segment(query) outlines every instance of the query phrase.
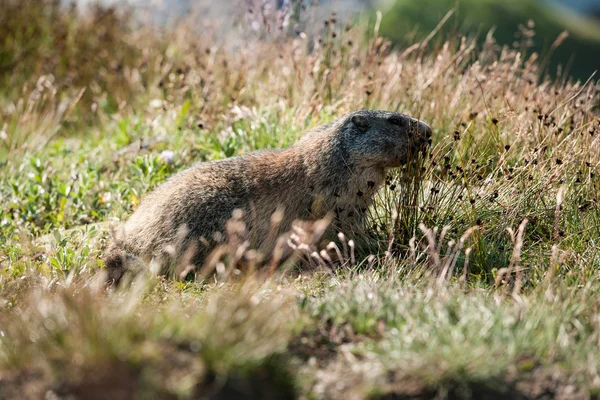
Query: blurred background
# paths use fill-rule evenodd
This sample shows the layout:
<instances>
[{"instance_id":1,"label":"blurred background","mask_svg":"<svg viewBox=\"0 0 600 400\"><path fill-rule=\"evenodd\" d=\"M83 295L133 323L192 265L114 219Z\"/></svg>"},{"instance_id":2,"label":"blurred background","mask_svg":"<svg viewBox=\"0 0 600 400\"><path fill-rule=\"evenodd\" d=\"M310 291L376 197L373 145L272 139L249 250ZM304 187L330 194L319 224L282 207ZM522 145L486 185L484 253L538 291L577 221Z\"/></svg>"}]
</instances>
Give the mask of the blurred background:
<instances>
[{"instance_id":1,"label":"blurred background","mask_svg":"<svg viewBox=\"0 0 600 400\"><path fill-rule=\"evenodd\" d=\"M28 35L36 31L35 23L44 24L32 10L42 4L58 4L66 8L77 5L79 9L93 8L100 4L104 6L127 5L134 19L140 21L151 20L161 26L181 22L182 17L195 21L200 28L197 33L203 34L202 24L211 23L211 31L224 35L235 29L235 25L249 9L270 10L274 15L278 10L317 5L322 12L321 18L334 12L343 20L347 18L369 18L372 25L376 24L376 12L381 10L383 18L378 25L380 35L390 39L396 48L406 48L427 38L433 32L437 33L426 40L429 46L441 46L448 37L476 37L482 46L491 32L496 46L507 46L518 49L527 57L535 53L539 55L543 73L555 77L570 77L586 81L600 66L600 0L226 0L222 1L202 0L34 0L17 1L13 0L0 0L0 5L4 10L0 16L0 37L28 40ZM19 53L9 45L0 50L0 71L9 73ZM31 16L24 19L25 27L19 26L12 14ZM297 34L308 29L304 27L287 29ZM320 20L315 14L314 21ZM31 9L24 13L25 8Z\"/></svg>"},{"instance_id":2,"label":"blurred background","mask_svg":"<svg viewBox=\"0 0 600 400\"><path fill-rule=\"evenodd\" d=\"M139 53L147 36L139 30L131 37L137 26L152 27L152 35L168 46L171 29L185 26L203 39L217 40L233 50L247 45L248 35L261 39L277 40L283 36L299 36L307 34L315 39L327 31L327 19L333 16L343 23L350 20L371 26L366 32L377 33L389 40L394 49L404 52L418 46L420 53L428 47L437 50L446 45L456 51L465 40L476 39L475 43L481 48L519 50L523 60L535 61L539 68L539 78L546 77L587 81L600 66L600 0L222 0L0 0L0 93L8 94L46 74L51 74L62 87L86 87L109 93L108 98L120 98L118 93L124 84L114 72L137 65ZM84 103L93 95L87 90L83 96ZM85 10L91 11L87 19L79 18ZM131 99L137 94L123 90ZM115 88L107 82L118 81ZM111 107L116 108L115 101L110 100ZM89 87L93 79L98 85Z\"/></svg>"},{"instance_id":3,"label":"blurred background","mask_svg":"<svg viewBox=\"0 0 600 400\"><path fill-rule=\"evenodd\" d=\"M255 7L257 3L276 9L295 6L301 3L308 5L318 4L324 13L335 12L345 18L352 14L369 15L374 21L376 9L384 12L379 32L399 47L406 47L422 40L435 30L438 40L430 40L431 46L440 45L449 34L456 34L479 38L480 43L484 43L487 36L491 31L497 44L519 48L528 55L534 52L540 54L545 71L551 75L566 75L585 80L600 67L600 0L303 0L247 0L241 1L229 0L216 2L203 0L100 0L104 4L128 4L145 17L151 16L153 20L165 24L196 11L199 17L205 19L219 19L239 12L240 3ZM98 0L77 0L82 5L96 4Z\"/></svg>"}]
</instances>

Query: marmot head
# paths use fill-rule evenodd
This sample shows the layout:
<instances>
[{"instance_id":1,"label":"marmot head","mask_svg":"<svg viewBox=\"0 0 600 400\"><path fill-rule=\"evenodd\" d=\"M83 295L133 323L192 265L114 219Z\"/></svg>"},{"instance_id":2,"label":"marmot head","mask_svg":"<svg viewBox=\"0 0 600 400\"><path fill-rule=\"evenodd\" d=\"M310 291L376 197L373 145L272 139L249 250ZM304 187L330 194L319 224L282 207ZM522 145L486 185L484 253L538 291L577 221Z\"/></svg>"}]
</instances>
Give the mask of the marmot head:
<instances>
[{"instance_id":1,"label":"marmot head","mask_svg":"<svg viewBox=\"0 0 600 400\"><path fill-rule=\"evenodd\" d=\"M348 114L340 120L338 129L339 141L349 162L356 166L388 168L400 166L407 163L410 157L421 151L425 151L431 141L432 129L426 124L418 120L397 112L362 110Z\"/></svg>"}]
</instances>

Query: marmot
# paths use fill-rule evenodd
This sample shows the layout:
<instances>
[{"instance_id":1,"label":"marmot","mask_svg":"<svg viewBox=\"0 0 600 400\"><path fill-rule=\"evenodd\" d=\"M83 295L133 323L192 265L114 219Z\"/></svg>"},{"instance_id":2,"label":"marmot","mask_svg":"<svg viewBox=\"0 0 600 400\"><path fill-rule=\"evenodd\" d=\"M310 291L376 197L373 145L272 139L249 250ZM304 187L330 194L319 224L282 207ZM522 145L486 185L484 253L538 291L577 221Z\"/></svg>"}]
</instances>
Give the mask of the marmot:
<instances>
[{"instance_id":1,"label":"marmot","mask_svg":"<svg viewBox=\"0 0 600 400\"><path fill-rule=\"evenodd\" d=\"M347 114L331 123L314 128L306 134L295 144L285 149L257 151L223 160L199 163L173 176L148 195L116 234L106 253L104 260L110 276L118 280L123 273L125 264L135 259L147 265L153 257L164 257L166 247L176 243L181 257L185 248L193 247L192 264L200 267L216 243L215 234L221 235L235 208L244 212L247 229L254 239L253 248L269 247L265 240L270 237L271 217L278 208L283 211L279 232L290 230L293 220L314 220L334 211L338 221L345 225L361 225L364 221L365 211L372 201L373 196L385 179L385 169L404 165L411 155L425 149L431 141L432 130L426 123L397 112L362 110Z\"/></svg>"}]
</instances>

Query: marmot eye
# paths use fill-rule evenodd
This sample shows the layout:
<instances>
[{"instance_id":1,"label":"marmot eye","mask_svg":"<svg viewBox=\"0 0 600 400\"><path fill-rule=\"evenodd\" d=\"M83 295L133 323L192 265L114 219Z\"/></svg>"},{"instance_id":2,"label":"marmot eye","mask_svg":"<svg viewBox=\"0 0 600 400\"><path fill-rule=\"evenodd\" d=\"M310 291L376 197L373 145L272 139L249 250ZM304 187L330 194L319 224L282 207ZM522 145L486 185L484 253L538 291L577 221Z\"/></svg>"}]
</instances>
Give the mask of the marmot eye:
<instances>
[{"instance_id":1,"label":"marmot eye","mask_svg":"<svg viewBox=\"0 0 600 400\"><path fill-rule=\"evenodd\" d=\"M401 118L397 117L394 116L394 117L387 118L389 122L394 125L401 126L403 125L403 121Z\"/></svg>"}]
</instances>

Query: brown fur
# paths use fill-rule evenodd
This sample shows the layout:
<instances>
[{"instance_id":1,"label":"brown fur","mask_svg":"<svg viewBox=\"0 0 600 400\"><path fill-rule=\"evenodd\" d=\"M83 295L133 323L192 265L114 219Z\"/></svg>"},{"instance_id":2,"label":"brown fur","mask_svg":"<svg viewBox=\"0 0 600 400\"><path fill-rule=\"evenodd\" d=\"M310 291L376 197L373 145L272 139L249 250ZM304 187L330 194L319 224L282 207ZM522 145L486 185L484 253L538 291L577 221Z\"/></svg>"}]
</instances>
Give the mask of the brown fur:
<instances>
[{"instance_id":1,"label":"brown fur","mask_svg":"<svg viewBox=\"0 0 600 400\"><path fill-rule=\"evenodd\" d=\"M188 250L193 265L200 266L218 241L214 233L224 233L226 221L230 219L235 208L244 211L246 225L254 248L267 248L272 245L271 222L271 217L276 210L284 209L279 232L288 231L295 219L307 220L321 218L328 212L335 212L339 226L354 226L363 224L366 209L371 203L374 194L383 182L386 169L404 164L410 154L426 147L431 135L431 128L423 123L400 113L362 110L348 114L332 123L313 129L294 145L286 149L253 152L242 156L212 162L200 163L172 177L147 196L115 237L105 256L105 263L112 278L118 280L124 268L136 260L146 264L154 257L162 257L170 244L179 258Z\"/></svg>"}]
</instances>

